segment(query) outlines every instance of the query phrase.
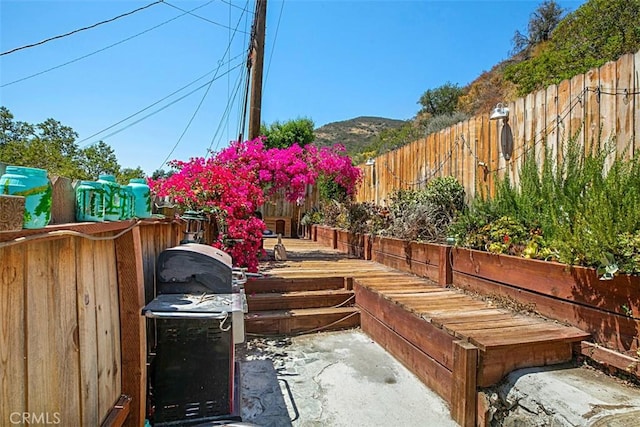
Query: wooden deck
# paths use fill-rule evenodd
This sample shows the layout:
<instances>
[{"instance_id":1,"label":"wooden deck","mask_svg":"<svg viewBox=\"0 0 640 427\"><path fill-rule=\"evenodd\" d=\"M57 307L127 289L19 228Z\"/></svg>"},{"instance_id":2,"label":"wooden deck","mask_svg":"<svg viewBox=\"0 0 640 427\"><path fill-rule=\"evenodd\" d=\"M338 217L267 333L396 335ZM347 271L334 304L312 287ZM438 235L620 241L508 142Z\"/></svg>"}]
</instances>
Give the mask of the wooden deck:
<instances>
[{"instance_id":1,"label":"wooden deck","mask_svg":"<svg viewBox=\"0 0 640 427\"><path fill-rule=\"evenodd\" d=\"M355 293L356 306L360 311L360 325L365 332L407 366L427 385L450 403L453 418L463 425L476 425L477 411L477 388L495 384L511 371L518 368L555 364L572 360L574 345L589 337L587 333L575 328L537 317L520 314L493 306L488 302L472 297L457 289L444 288L432 281L395 270L374 262L351 258L337 251L325 248L310 240L285 239L288 261L267 261L262 264L262 272L274 280L284 280L292 283L298 280L310 282L339 277L347 278L348 287L352 286ZM268 239L264 246L268 251L272 247ZM259 279L253 286L260 286Z\"/></svg>"}]
</instances>

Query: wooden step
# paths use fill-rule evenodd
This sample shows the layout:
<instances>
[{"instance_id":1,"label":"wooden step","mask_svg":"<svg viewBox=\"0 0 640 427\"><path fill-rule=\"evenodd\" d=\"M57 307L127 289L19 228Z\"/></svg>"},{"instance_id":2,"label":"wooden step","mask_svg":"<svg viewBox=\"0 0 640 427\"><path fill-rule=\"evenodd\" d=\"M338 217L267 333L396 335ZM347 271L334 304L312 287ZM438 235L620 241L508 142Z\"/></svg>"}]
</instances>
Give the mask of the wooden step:
<instances>
[{"instance_id":1,"label":"wooden step","mask_svg":"<svg viewBox=\"0 0 640 427\"><path fill-rule=\"evenodd\" d=\"M293 278L280 278L272 277L249 279L244 286L246 295L262 293L278 293L302 291L329 290L346 289L345 277L315 277Z\"/></svg>"},{"instance_id":2,"label":"wooden step","mask_svg":"<svg viewBox=\"0 0 640 427\"><path fill-rule=\"evenodd\" d=\"M359 326L360 318L360 314L358 309L354 307L340 307L338 308L314 308L250 312L245 315L245 329L247 333L264 334L283 334L313 332L321 330L335 330L351 328Z\"/></svg>"},{"instance_id":3,"label":"wooden step","mask_svg":"<svg viewBox=\"0 0 640 427\"><path fill-rule=\"evenodd\" d=\"M342 306L353 306L355 298L353 291L342 289L336 290L303 291L280 293L259 293L247 295L248 308L250 312L261 311L327 307Z\"/></svg>"}]
</instances>

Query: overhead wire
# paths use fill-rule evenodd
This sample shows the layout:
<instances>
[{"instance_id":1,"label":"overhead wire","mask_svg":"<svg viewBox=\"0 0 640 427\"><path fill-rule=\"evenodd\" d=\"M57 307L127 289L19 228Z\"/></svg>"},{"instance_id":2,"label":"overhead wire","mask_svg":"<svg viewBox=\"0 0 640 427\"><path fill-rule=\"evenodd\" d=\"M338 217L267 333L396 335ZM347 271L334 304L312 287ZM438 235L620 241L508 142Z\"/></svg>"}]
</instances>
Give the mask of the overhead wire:
<instances>
[{"instance_id":1,"label":"overhead wire","mask_svg":"<svg viewBox=\"0 0 640 427\"><path fill-rule=\"evenodd\" d=\"M160 99L117 122L79 141L78 144L81 144L119 125L153 107L191 86L218 70L215 68L198 77L194 80L167 95ZM183 97L179 98L176 102L186 97L205 86L210 82L208 80L205 84L197 88ZM227 61L230 63L244 54L240 54ZM239 63L232 68L227 71L229 72L243 64ZM174 105L172 103L167 106ZM162 111L161 109L156 112Z\"/></svg>"},{"instance_id":2,"label":"overhead wire","mask_svg":"<svg viewBox=\"0 0 640 427\"><path fill-rule=\"evenodd\" d=\"M232 96L228 99L227 104L219 122L215 132L208 147L207 151L211 156L216 151L219 145L221 135L221 131L226 118L230 113L232 105L234 104L242 82L242 78L247 69L245 68L243 72L239 73L235 84L234 83L235 88ZM214 148L212 148L216 138L218 138L218 142Z\"/></svg>"},{"instance_id":3,"label":"overhead wire","mask_svg":"<svg viewBox=\"0 0 640 427\"><path fill-rule=\"evenodd\" d=\"M27 80L74 63L92 56L124 43L174 21L188 14L189 13L204 7L214 2L216 0L210 0L210 1L194 8L179 15L131 36L112 44L87 54L58 65L24 77L1 85L0 87L5 87Z\"/></svg>"},{"instance_id":4,"label":"overhead wire","mask_svg":"<svg viewBox=\"0 0 640 427\"><path fill-rule=\"evenodd\" d=\"M255 12L251 10L246 8L246 6L245 4L245 8L243 8L232 3L232 2L225 0L220 0L221 2L226 4L230 6L230 7L234 7L244 12L245 13L249 13L254 14Z\"/></svg>"},{"instance_id":5,"label":"overhead wire","mask_svg":"<svg viewBox=\"0 0 640 427\"><path fill-rule=\"evenodd\" d=\"M201 85L184 95L178 98L156 110L141 118L127 125L126 126L96 140L90 143L84 145L87 146L94 144L102 140L107 139L128 129L133 126L150 117L160 112L182 100L186 98L196 92L204 88L211 83L216 80L225 76L226 72L223 74L215 77ZM230 70L232 71L241 66L241 62Z\"/></svg>"},{"instance_id":6,"label":"overhead wire","mask_svg":"<svg viewBox=\"0 0 640 427\"><path fill-rule=\"evenodd\" d=\"M197 18L209 23L219 26L226 29L233 30L235 31L232 27L219 23L207 18L200 15L195 14L178 6L172 4L166 1L163 1L163 4L183 12ZM240 32L244 32L245 31L239 30L236 31Z\"/></svg>"},{"instance_id":7,"label":"overhead wire","mask_svg":"<svg viewBox=\"0 0 640 427\"><path fill-rule=\"evenodd\" d=\"M80 32L95 28L101 25L113 22L124 17L129 16L163 2L165 0L158 0L147 5L122 14L112 18L84 27L59 35L48 38L38 42L14 48L4 52L0 53L0 57L6 55L22 50L42 45L51 41L67 37Z\"/></svg>"},{"instance_id":8,"label":"overhead wire","mask_svg":"<svg viewBox=\"0 0 640 427\"><path fill-rule=\"evenodd\" d=\"M206 90L192 115L180 136L170 151L167 155L164 160L158 168L159 170L165 164L178 146L187 132L200 109L205 99L208 94L219 69L222 65L222 59L218 65L216 72L213 79L209 82ZM242 12L234 29L226 49L222 56L223 59L230 51L232 44L233 40L238 32L238 28L243 17L245 12Z\"/></svg>"}]
</instances>

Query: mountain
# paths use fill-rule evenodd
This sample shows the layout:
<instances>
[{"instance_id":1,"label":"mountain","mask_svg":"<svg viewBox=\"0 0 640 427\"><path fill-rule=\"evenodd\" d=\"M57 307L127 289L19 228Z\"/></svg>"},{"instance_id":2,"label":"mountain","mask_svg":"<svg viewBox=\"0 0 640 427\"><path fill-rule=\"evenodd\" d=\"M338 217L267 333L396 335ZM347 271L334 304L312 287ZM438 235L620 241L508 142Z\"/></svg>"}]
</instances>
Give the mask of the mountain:
<instances>
[{"instance_id":1,"label":"mountain","mask_svg":"<svg viewBox=\"0 0 640 427\"><path fill-rule=\"evenodd\" d=\"M354 154L360 152L366 146L383 130L391 128L400 128L406 121L400 120L377 117L358 117L348 120L330 123L315 129L314 133L316 138L314 144L318 146L330 146L337 143L343 144L346 147L349 154Z\"/></svg>"}]
</instances>

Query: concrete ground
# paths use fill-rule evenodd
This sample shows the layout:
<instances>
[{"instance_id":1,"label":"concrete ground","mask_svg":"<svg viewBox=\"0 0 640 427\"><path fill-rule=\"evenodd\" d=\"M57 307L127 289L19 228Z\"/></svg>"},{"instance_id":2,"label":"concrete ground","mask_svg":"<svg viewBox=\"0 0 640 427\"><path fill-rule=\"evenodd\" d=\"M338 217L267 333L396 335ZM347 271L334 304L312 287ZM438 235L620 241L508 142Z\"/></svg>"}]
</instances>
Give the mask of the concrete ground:
<instances>
[{"instance_id":1,"label":"concrete ground","mask_svg":"<svg viewBox=\"0 0 640 427\"><path fill-rule=\"evenodd\" d=\"M243 421L264 427L361 426L445 427L458 425L450 418L448 405L381 347L360 330L312 334L295 337L261 338L248 338L247 344L238 348L238 358L241 362L242 412ZM561 365L548 367L523 369L512 372L497 386L484 391L493 415L491 426L520 427L575 427L640 427L640 388L623 382L592 368L572 365Z\"/></svg>"},{"instance_id":2,"label":"concrete ground","mask_svg":"<svg viewBox=\"0 0 640 427\"><path fill-rule=\"evenodd\" d=\"M457 426L450 416L447 404L380 346L359 330L349 330L280 338L248 338L245 348L239 351L238 359L241 363L242 411L243 421L265 427L278 427L297 426L301 427L324 426L340 427L375 426Z\"/></svg>"}]
</instances>

